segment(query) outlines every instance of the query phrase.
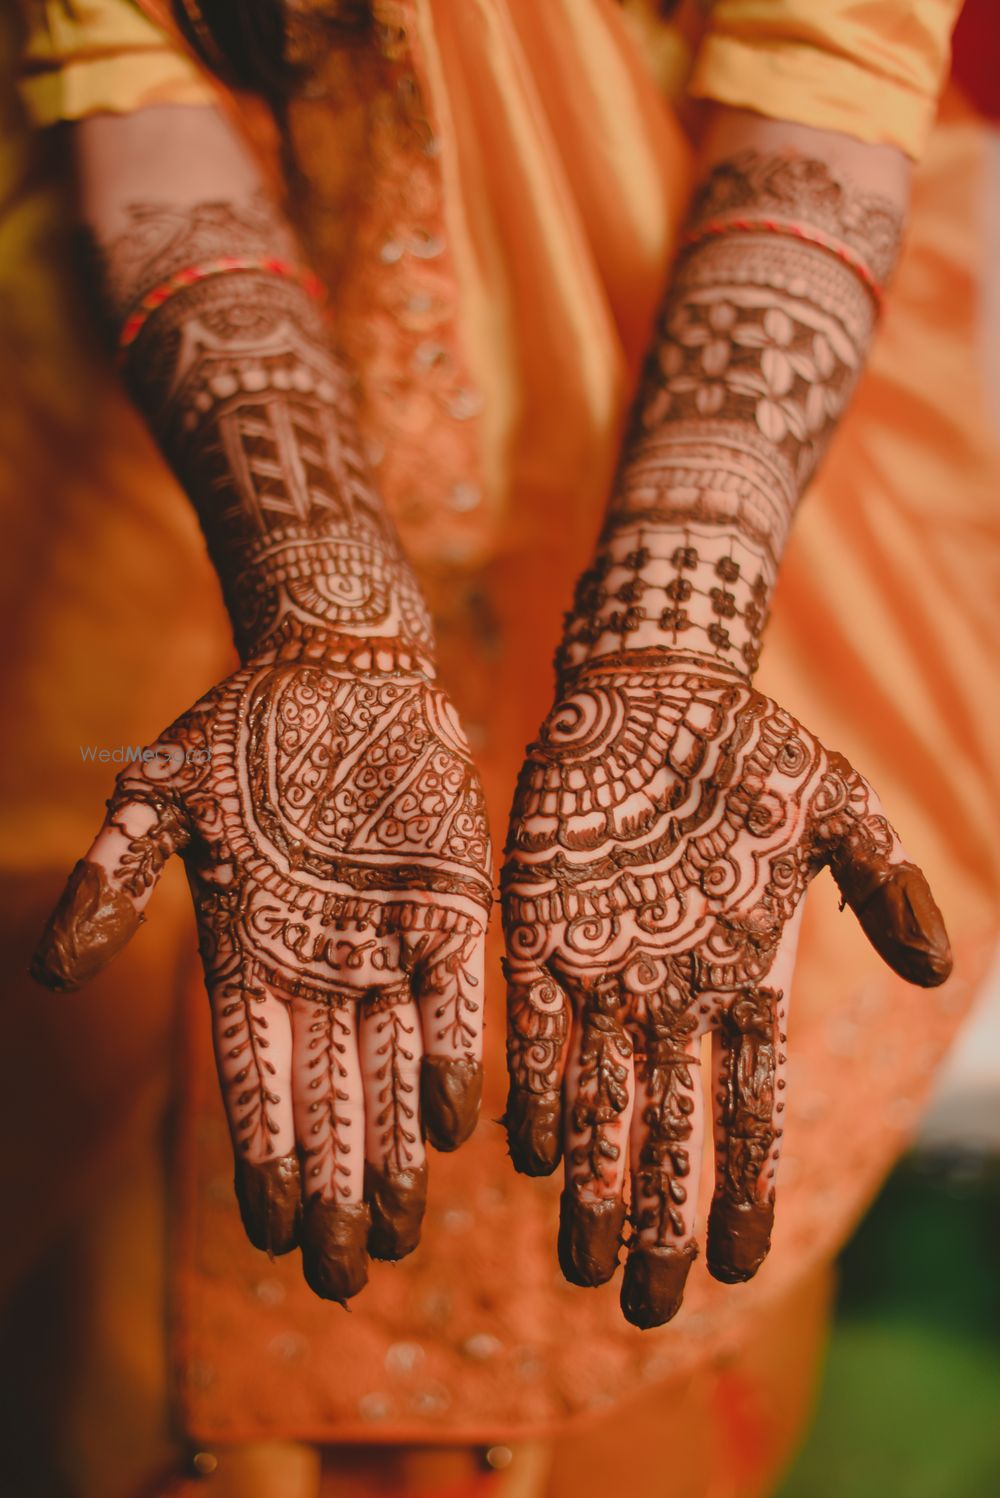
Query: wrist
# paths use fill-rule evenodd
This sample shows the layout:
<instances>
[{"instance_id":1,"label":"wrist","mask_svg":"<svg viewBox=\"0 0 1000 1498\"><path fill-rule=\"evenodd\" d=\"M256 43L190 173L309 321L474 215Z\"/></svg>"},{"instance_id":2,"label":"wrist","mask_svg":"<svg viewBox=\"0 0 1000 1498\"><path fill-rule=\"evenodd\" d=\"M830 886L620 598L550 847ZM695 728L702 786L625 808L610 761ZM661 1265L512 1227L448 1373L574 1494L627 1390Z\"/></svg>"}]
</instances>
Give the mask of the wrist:
<instances>
[{"instance_id":1,"label":"wrist","mask_svg":"<svg viewBox=\"0 0 1000 1498\"><path fill-rule=\"evenodd\" d=\"M567 696L582 687L597 685L605 678L619 684L625 679L648 680L654 676L659 684L750 689L751 683L745 672L715 657L660 645L643 649L635 648L593 657L561 673L558 684L561 696Z\"/></svg>"},{"instance_id":2,"label":"wrist","mask_svg":"<svg viewBox=\"0 0 1000 1498\"><path fill-rule=\"evenodd\" d=\"M716 666L749 682L756 669L774 581L773 568L763 551L738 532L691 522L679 526L629 525L607 535L591 569L582 576L557 661L559 677L610 658L654 651L662 658L681 656Z\"/></svg>"},{"instance_id":3,"label":"wrist","mask_svg":"<svg viewBox=\"0 0 1000 1498\"><path fill-rule=\"evenodd\" d=\"M359 674L372 675L400 674L425 677L429 682L436 678L436 665L432 650L427 644L396 635L365 635L344 633L318 626L293 615L286 615L265 638L239 653L244 667L257 667L282 663L318 664L343 668Z\"/></svg>"},{"instance_id":4,"label":"wrist","mask_svg":"<svg viewBox=\"0 0 1000 1498\"><path fill-rule=\"evenodd\" d=\"M395 635L352 635L322 628L288 617L259 641L246 644L237 651L242 668L253 668L281 664L310 664L341 668L356 674L373 676L398 674L421 677L430 683L437 679L437 667L434 651L425 644Z\"/></svg>"},{"instance_id":5,"label":"wrist","mask_svg":"<svg viewBox=\"0 0 1000 1498\"><path fill-rule=\"evenodd\" d=\"M429 675L435 649L432 623L416 579L387 525L364 527L368 515L355 508L350 523L334 517L323 527L288 524L262 535L228 536L224 546L209 545L220 577L238 651L243 662L275 658L308 658L359 664L359 668L376 670L417 668Z\"/></svg>"}]
</instances>

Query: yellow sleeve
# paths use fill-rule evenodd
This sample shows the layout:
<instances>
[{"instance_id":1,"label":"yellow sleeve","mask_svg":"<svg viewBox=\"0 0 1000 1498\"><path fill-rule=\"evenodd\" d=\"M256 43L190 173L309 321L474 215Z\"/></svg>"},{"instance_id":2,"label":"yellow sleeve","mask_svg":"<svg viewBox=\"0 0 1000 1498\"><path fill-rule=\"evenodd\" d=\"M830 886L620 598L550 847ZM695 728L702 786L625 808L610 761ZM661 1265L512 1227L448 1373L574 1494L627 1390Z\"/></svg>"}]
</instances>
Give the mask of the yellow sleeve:
<instances>
[{"instance_id":1,"label":"yellow sleeve","mask_svg":"<svg viewBox=\"0 0 1000 1498\"><path fill-rule=\"evenodd\" d=\"M216 95L195 64L129 0L23 0L25 34L19 69L19 91L30 118L41 126L103 112L124 113L156 103L210 103Z\"/></svg>"},{"instance_id":2,"label":"yellow sleeve","mask_svg":"<svg viewBox=\"0 0 1000 1498\"><path fill-rule=\"evenodd\" d=\"M961 8L961 0L716 0L689 86L691 93L773 117L843 132L865 141L894 144L913 158L921 153L932 124L949 63L951 32Z\"/></svg>"}]
</instances>

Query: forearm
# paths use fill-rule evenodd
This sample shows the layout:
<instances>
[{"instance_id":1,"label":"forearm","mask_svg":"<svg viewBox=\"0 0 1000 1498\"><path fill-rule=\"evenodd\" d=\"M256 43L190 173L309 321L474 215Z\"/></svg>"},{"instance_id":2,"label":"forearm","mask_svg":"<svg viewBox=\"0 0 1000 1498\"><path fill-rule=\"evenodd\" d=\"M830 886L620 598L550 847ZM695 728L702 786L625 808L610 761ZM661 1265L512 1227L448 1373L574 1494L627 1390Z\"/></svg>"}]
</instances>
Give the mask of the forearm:
<instances>
[{"instance_id":1,"label":"forearm","mask_svg":"<svg viewBox=\"0 0 1000 1498\"><path fill-rule=\"evenodd\" d=\"M709 660L752 676L782 555L797 504L817 467L861 373L877 320L879 294L894 266L907 198L908 166L900 152L834 134L721 110L707 140L689 224L648 357L595 563L580 581L559 659L562 671L625 651L652 649Z\"/></svg>"},{"instance_id":2,"label":"forearm","mask_svg":"<svg viewBox=\"0 0 1000 1498\"><path fill-rule=\"evenodd\" d=\"M97 116L73 127L81 215L96 244L101 296L123 350L123 370L130 391L196 507L244 659L306 653L382 667L402 663L430 671L431 624L416 583L368 473L353 411L349 375L333 350L326 316L312 293L294 237L262 188L254 165L220 114L205 108L157 108L122 116Z\"/></svg>"}]
</instances>

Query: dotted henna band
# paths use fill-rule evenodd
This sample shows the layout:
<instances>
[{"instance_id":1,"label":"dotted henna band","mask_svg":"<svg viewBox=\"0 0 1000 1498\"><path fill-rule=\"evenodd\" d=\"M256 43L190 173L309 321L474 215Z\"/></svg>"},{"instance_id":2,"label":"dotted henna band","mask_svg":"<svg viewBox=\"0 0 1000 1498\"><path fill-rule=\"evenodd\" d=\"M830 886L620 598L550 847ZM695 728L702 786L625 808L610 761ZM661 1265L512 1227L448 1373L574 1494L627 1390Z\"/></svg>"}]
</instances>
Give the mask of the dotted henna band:
<instances>
[{"instance_id":1,"label":"dotted henna band","mask_svg":"<svg viewBox=\"0 0 1000 1498\"><path fill-rule=\"evenodd\" d=\"M757 233L771 233L793 238L815 245L833 255L858 276L869 292L879 311L882 305L884 290L863 257L846 244L814 226L793 223L783 220L759 217L750 218L728 217L721 219L713 219L688 232L681 241L681 253L690 251L706 240L734 232Z\"/></svg>"},{"instance_id":2,"label":"dotted henna band","mask_svg":"<svg viewBox=\"0 0 1000 1498\"><path fill-rule=\"evenodd\" d=\"M137 338L151 315L175 294L212 276L239 271L253 271L277 276L297 282L306 293L316 301L324 301L326 294L325 287L316 275L280 258L263 257L225 256L179 270L144 295L122 325L118 340L120 356L124 354Z\"/></svg>"}]
</instances>

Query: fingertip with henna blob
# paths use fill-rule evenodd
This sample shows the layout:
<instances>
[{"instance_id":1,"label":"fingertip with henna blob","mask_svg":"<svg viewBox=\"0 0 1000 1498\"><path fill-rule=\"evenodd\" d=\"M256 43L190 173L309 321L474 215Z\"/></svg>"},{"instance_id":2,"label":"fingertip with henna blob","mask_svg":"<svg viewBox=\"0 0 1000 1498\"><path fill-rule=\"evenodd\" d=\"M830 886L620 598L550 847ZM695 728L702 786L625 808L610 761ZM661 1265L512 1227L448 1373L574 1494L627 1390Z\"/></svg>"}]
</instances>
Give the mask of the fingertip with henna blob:
<instances>
[{"instance_id":1,"label":"fingertip with henna blob","mask_svg":"<svg viewBox=\"0 0 1000 1498\"><path fill-rule=\"evenodd\" d=\"M681 1307L687 1277L698 1252L697 1245L691 1241L682 1246L633 1243L626 1262L620 1300L622 1311L627 1321L644 1331L668 1323Z\"/></svg>"},{"instance_id":2,"label":"fingertip with henna blob","mask_svg":"<svg viewBox=\"0 0 1000 1498\"><path fill-rule=\"evenodd\" d=\"M722 1283L735 1284L747 1281L755 1275L769 1252L774 1216L774 1202L735 1203L716 1197L711 1206L707 1236L707 1266L711 1275Z\"/></svg>"},{"instance_id":3,"label":"fingertip with henna blob","mask_svg":"<svg viewBox=\"0 0 1000 1498\"><path fill-rule=\"evenodd\" d=\"M371 1226L368 1238L368 1251L374 1259L394 1261L404 1258L416 1248L420 1240L422 1223L426 1207L428 1184L428 1171L426 1163L396 1171L383 1171L369 1163L365 1163L365 1198L370 1210Z\"/></svg>"},{"instance_id":4,"label":"fingertip with henna blob","mask_svg":"<svg viewBox=\"0 0 1000 1498\"><path fill-rule=\"evenodd\" d=\"M98 973L125 946L145 919L127 895L113 888L102 865L83 859L74 866L61 896L46 925L30 965L30 975L39 983L54 990L68 992L77 989Z\"/></svg>"},{"instance_id":5,"label":"fingertip with henna blob","mask_svg":"<svg viewBox=\"0 0 1000 1498\"><path fill-rule=\"evenodd\" d=\"M306 1202L302 1220L301 1241L303 1273L307 1283L317 1296L343 1304L362 1290L368 1281L368 1243L371 1227L371 1213L367 1202L345 1203L314 1196Z\"/></svg>"},{"instance_id":6,"label":"fingertip with henna blob","mask_svg":"<svg viewBox=\"0 0 1000 1498\"><path fill-rule=\"evenodd\" d=\"M945 982L952 972L952 954L944 920L921 870L912 863L894 865L884 880L858 905L853 906L861 925L872 944L888 964L905 979L922 987L935 987Z\"/></svg>"},{"instance_id":7,"label":"fingertip with henna blob","mask_svg":"<svg viewBox=\"0 0 1000 1498\"><path fill-rule=\"evenodd\" d=\"M424 1134L434 1148L442 1152L452 1152L468 1139L474 1131L478 1120L482 1096L483 1070L480 1061L467 1057L453 1057L425 1054L421 1061L421 1112Z\"/></svg>"},{"instance_id":8,"label":"fingertip with henna blob","mask_svg":"<svg viewBox=\"0 0 1000 1498\"><path fill-rule=\"evenodd\" d=\"M626 1213L624 1198L617 1196L599 1200L582 1200L574 1191L566 1190L561 1195L558 1246L559 1263L565 1277L570 1283L583 1287L593 1287L605 1283L614 1275L618 1264Z\"/></svg>"},{"instance_id":9,"label":"fingertip with henna blob","mask_svg":"<svg viewBox=\"0 0 1000 1498\"><path fill-rule=\"evenodd\" d=\"M279 1159L256 1163L241 1158L237 1159L234 1185L243 1226L252 1245L273 1257L285 1255L298 1245L301 1208L301 1179L298 1155L290 1152Z\"/></svg>"},{"instance_id":10,"label":"fingertip with henna blob","mask_svg":"<svg viewBox=\"0 0 1000 1498\"><path fill-rule=\"evenodd\" d=\"M506 1111L502 1121L507 1131L509 1153L514 1167L519 1173L534 1177L551 1175L558 1165L562 1155L562 1105L559 1093L527 1094L520 1089L512 1086L509 1092Z\"/></svg>"}]
</instances>

